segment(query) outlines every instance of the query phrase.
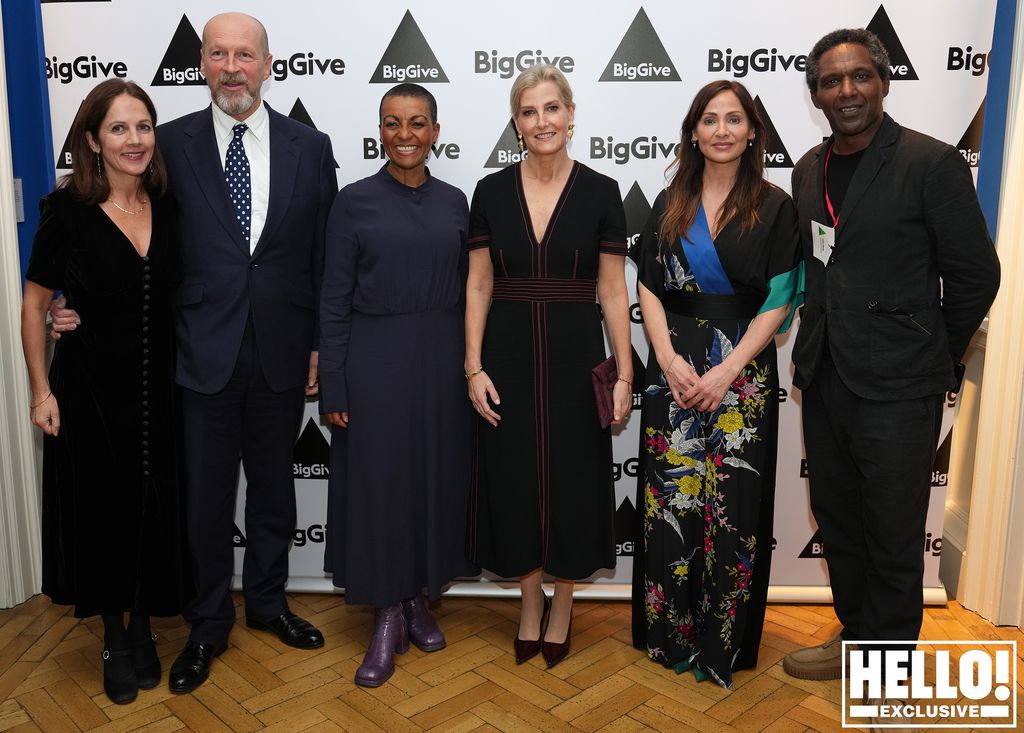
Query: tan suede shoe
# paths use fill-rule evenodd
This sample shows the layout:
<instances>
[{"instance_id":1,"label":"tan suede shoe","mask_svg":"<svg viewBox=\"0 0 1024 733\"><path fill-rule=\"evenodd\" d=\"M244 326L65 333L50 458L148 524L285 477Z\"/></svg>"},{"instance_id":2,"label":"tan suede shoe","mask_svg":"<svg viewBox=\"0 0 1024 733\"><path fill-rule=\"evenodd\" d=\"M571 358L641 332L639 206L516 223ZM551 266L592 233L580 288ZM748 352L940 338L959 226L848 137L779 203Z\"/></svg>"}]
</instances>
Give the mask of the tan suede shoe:
<instances>
[{"instance_id":1,"label":"tan suede shoe","mask_svg":"<svg viewBox=\"0 0 1024 733\"><path fill-rule=\"evenodd\" d=\"M842 671L842 655L843 649L841 636L837 636L820 645L798 649L785 657L783 665L785 672L791 676L799 679L814 680L826 680L839 679Z\"/></svg>"}]
</instances>

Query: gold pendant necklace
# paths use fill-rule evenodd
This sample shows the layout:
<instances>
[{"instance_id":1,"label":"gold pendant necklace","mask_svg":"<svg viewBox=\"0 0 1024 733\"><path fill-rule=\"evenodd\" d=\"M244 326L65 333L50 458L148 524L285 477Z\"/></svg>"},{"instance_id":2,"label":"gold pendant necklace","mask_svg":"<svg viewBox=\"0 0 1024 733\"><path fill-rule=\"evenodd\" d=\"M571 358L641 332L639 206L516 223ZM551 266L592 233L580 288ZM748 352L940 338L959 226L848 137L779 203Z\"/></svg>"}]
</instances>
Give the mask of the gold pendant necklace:
<instances>
[{"instance_id":1,"label":"gold pendant necklace","mask_svg":"<svg viewBox=\"0 0 1024 733\"><path fill-rule=\"evenodd\" d=\"M109 202L114 205L117 209L125 214L133 216L140 214L145 210L148 200L143 200L139 209L135 210L130 210L119 205L116 201L111 198L107 198Z\"/></svg>"}]
</instances>

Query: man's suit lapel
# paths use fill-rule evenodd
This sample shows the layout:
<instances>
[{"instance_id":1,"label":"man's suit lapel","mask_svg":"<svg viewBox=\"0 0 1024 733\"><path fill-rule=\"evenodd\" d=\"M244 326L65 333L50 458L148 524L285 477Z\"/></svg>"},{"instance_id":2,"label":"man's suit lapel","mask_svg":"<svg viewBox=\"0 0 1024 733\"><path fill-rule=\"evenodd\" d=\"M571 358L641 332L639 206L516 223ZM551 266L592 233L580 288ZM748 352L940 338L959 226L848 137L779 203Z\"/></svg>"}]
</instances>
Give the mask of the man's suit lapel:
<instances>
[{"instance_id":1,"label":"man's suit lapel","mask_svg":"<svg viewBox=\"0 0 1024 733\"><path fill-rule=\"evenodd\" d=\"M253 258L257 257L272 239L284 219L292 198L299 161L299 149L295 142L295 136L289 134L283 121L283 117L267 106L269 118L270 142L270 188L267 218L259 240L253 252Z\"/></svg>"},{"instance_id":2,"label":"man's suit lapel","mask_svg":"<svg viewBox=\"0 0 1024 733\"><path fill-rule=\"evenodd\" d=\"M837 234L837 247L844 241L841 235L852 214L888 159L892 146L899 134L899 126L886 114L883 122L872 141L866 149L862 158L856 169L843 202Z\"/></svg>"},{"instance_id":3,"label":"man's suit lapel","mask_svg":"<svg viewBox=\"0 0 1024 733\"><path fill-rule=\"evenodd\" d=\"M187 139L184 149L185 156L191 166L197 182L207 201L234 243L248 255L250 246L244 239L231 202L228 195L213 123L212 112L208 109L196 116L185 132Z\"/></svg>"}]
</instances>

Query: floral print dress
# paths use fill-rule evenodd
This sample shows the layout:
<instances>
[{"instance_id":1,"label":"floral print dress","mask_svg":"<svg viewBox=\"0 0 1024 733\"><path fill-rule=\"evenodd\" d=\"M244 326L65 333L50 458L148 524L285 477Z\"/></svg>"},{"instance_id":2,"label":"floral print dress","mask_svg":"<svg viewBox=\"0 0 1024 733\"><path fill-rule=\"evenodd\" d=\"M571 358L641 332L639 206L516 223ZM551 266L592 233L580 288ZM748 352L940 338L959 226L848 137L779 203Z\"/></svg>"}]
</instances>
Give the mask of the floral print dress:
<instances>
[{"instance_id":1,"label":"floral print dress","mask_svg":"<svg viewBox=\"0 0 1024 733\"><path fill-rule=\"evenodd\" d=\"M641 525L634 561L633 608L633 641L654 660L679 672L692 669L699 679L710 677L723 686L732 687L732 670L755 666L764 616L771 560L778 421L778 366L773 341L743 369L713 413L680 408L673 400L652 348L645 376L636 506ZM658 198L641 239L638 261L639 281L663 302L674 350L700 374L719 364L738 344L755 314L797 301L801 277L794 207L788 195L771 186L758 209L759 223L742 233L739 221L730 221L712 242L702 210L686 238L669 243L656 234L665 205L665 193Z\"/></svg>"}]
</instances>

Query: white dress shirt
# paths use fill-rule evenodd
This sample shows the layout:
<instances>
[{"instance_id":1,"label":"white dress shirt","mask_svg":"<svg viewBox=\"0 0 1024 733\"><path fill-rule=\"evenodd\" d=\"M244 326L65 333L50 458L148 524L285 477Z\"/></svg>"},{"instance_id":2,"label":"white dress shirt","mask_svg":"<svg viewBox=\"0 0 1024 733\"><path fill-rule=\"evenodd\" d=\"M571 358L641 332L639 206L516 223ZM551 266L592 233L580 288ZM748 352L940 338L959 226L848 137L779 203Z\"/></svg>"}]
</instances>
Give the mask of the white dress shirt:
<instances>
[{"instance_id":1,"label":"white dress shirt","mask_svg":"<svg viewBox=\"0 0 1024 733\"><path fill-rule=\"evenodd\" d=\"M251 210L250 239L250 254L254 251L265 225L269 203L270 183L270 139L269 116L266 108L262 101L255 111L241 123L249 127L241 139L250 167L252 205ZM221 110L216 104L211 104L213 119L222 170L223 170L229 144L234 136L233 129L240 122Z\"/></svg>"}]
</instances>

